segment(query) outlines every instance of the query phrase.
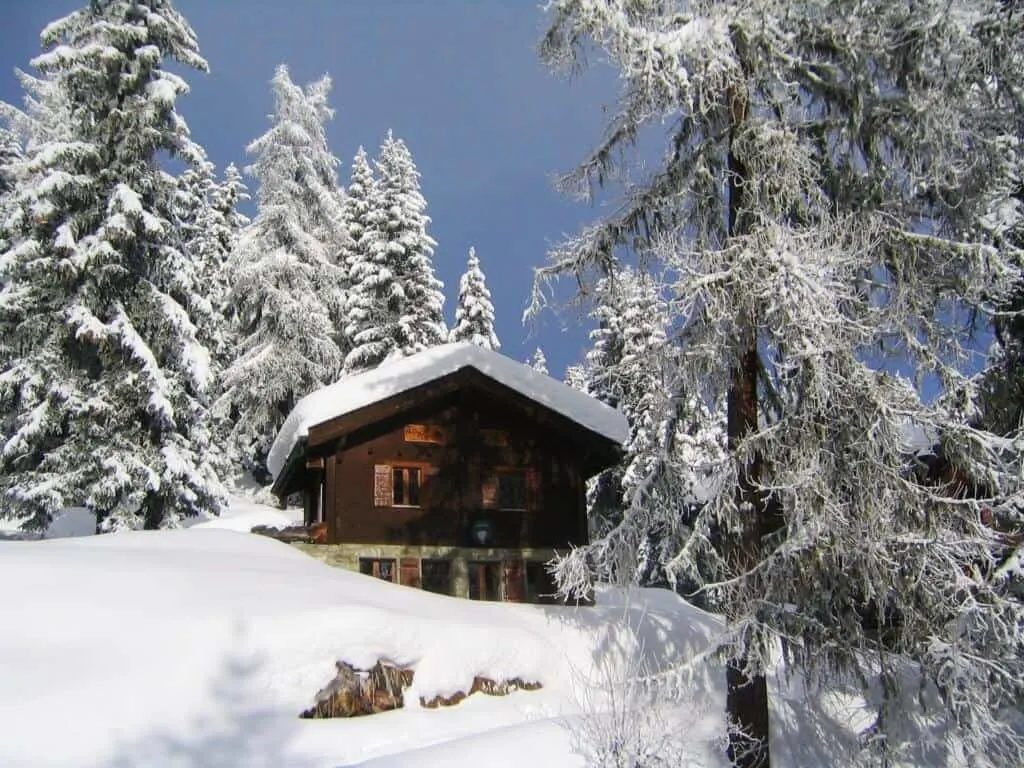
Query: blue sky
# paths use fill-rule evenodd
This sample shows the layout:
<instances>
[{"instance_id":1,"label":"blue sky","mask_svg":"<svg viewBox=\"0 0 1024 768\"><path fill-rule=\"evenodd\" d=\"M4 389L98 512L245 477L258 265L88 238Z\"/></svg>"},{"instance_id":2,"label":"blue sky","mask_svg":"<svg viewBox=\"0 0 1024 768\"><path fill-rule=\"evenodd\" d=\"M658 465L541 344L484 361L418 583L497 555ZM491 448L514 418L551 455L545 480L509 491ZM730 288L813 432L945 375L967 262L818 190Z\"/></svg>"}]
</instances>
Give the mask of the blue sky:
<instances>
[{"instance_id":1,"label":"blue sky","mask_svg":"<svg viewBox=\"0 0 1024 768\"><path fill-rule=\"evenodd\" d=\"M520 321L532 280L532 268L543 263L548 247L601 213L595 208L568 200L552 189L551 174L571 169L598 137L602 122L601 105L614 102L615 80L609 71L596 70L571 81L546 69L535 52L546 21L539 2L522 0L180 0L175 4L195 28L211 74L187 74L192 91L179 105L195 136L218 166L247 163L243 147L266 129L272 104L268 83L278 62L288 63L294 79L304 84L326 72L335 80L331 101L337 113L327 130L331 148L341 161L340 180L347 184L350 160L361 143L374 156L388 128L408 143L419 169L437 246L434 264L446 288L449 321L469 246L476 246L494 298L498 333L506 354L524 360L538 343L546 353L552 373L560 377L565 365L579 360L586 348L586 331L576 310L547 314L525 327ZM85 0L1 0L4 22L0 30L0 100L21 104L21 93L14 73L40 51L38 35L45 24L85 4Z\"/></svg>"}]
</instances>

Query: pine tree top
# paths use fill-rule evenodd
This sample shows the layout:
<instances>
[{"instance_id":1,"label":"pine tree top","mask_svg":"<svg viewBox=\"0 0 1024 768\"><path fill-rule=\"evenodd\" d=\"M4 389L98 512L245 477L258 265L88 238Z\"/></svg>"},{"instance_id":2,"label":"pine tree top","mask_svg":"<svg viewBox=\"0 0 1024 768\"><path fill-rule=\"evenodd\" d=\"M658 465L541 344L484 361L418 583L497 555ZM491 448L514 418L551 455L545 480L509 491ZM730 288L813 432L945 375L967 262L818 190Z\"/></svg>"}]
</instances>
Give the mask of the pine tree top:
<instances>
[{"instance_id":1,"label":"pine tree top","mask_svg":"<svg viewBox=\"0 0 1024 768\"><path fill-rule=\"evenodd\" d=\"M531 358L527 363L532 369L542 374L549 375L547 364L546 357L542 349L538 346L535 350Z\"/></svg>"},{"instance_id":2,"label":"pine tree top","mask_svg":"<svg viewBox=\"0 0 1024 768\"><path fill-rule=\"evenodd\" d=\"M449 341L467 341L495 351L501 347L494 329L495 314L490 292L487 287L485 277L475 250L471 247L469 253L466 270L460 279L458 302L455 315L455 325L450 334Z\"/></svg>"}]
</instances>

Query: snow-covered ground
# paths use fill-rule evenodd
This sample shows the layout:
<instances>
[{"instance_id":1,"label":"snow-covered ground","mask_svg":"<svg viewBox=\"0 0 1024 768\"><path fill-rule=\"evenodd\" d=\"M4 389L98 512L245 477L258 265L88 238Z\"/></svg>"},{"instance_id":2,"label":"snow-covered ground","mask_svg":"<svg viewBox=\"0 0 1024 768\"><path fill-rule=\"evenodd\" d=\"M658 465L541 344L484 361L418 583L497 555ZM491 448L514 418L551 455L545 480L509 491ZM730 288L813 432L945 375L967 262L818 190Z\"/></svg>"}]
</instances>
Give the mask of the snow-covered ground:
<instances>
[{"instance_id":1,"label":"snow-covered ground","mask_svg":"<svg viewBox=\"0 0 1024 768\"><path fill-rule=\"evenodd\" d=\"M228 496L228 504L219 517L186 518L182 522L183 527L214 528L245 532L250 532L253 527L260 526L279 528L302 524L302 510L296 509L280 510L254 499L248 488L234 488L235 492ZM28 533L21 531L21 520L12 518L0 518L0 541L67 538L95 535L96 517L86 508L76 507L63 510L55 516L45 534Z\"/></svg>"},{"instance_id":2,"label":"snow-covered ground","mask_svg":"<svg viewBox=\"0 0 1024 768\"><path fill-rule=\"evenodd\" d=\"M0 543L0 766L450 766L584 766L579 748L589 712L610 705L597 688L621 675L627 658L642 658L650 665L681 664L711 647L722 629L718 619L694 609L667 591L601 592L595 608L571 608L470 602L405 588L326 566L283 543L202 523L186 530ZM772 705L776 765L836 765L836 755L849 754L859 701L838 696L811 706L797 690L775 688ZM407 709L353 720L299 720L298 715L332 676L338 658L366 667L381 658L416 667ZM716 735L721 730L724 681L718 662L697 661L680 700L664 713L691 743L695 765L723 765ZM451 709L421 710L417 698L468 689L474 675L541 681L544 689L492 698L477 694ZM278 511L238 504L235 519L271 518Z\"/></svg>"},{"instance_id":3,"label":"snow-covered ground","mask_svg":"<svg viewBox=\"0 0 1024 768\"><path fill-rule=\"evenodd\" d=\"M259 503L244 495L237 494L229 497L228 507L220 516L198 521L184 520L185 527L223 529L244 532L249 532L254 526L266 526L276 528L302 524L302 510L294 508L282 510Z\"/></svg>"}]
</instances>

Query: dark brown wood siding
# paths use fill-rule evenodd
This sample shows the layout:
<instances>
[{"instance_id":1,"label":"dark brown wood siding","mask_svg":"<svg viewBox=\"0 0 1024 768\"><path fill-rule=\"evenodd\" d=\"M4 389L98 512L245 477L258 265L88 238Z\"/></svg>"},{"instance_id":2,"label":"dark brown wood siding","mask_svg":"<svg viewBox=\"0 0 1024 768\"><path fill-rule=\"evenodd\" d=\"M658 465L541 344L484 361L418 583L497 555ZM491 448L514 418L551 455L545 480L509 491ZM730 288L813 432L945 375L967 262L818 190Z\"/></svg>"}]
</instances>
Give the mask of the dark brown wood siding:
<instances>
[{"instance_id":1,"label":"dark brown wood siding","mask_svg":"<svg viewBox=\"0 0 1024 768\"><path fill-rule=\"evenodd\" d=\"M348 543L474 546L473 528L488 527L491 537L486 546L506 548L542 547L553 548L586 543L586 521L579 515L584 495L580 467L581 447L570 442L565 435L533 420L529 411L510 407L504 402L496 402L484 392L468 388L443 394L435 400L339 436L339 443L327 442L317 451L325 456L325 512L329 511L330 541ZM375 479L380 467L404 467L420 469L421 493L418 506L381 505L379 484L375 504ZM519 509L501 508L496 495L499 475L520 475L522 481L508 480L504 498L526 499ZM405 438L408 425L417 427L409 436L425 441L416 443ZM517 482L522 482L524 492L518 492Z\"/></svg>"}]
</instances>

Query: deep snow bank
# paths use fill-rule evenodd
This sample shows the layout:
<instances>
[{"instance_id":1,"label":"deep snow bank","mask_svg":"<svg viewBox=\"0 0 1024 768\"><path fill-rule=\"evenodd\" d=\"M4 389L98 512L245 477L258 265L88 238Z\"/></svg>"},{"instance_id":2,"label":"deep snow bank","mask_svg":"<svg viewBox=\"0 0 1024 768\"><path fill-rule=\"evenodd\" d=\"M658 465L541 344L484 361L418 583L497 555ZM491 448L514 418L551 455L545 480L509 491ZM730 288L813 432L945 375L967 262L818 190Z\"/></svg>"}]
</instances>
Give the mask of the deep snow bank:
<instances>
[{"instance_id":1,"label":"deep snow bank","mask_svg":"<svg viewBox=\"0 0 1024 768\"><path fill-rule=\"evenodd\" d=\"M167 532L143 532L48 541L0 543L0 766L340 766L376 759L375 765L529 764L532 768L581 764L575 750L581 707L602 708L608 703L599 689L618 676L627 658L641 658L654 667L687 662L713 646L722 628L719 621L661 590L641 590L627 600L621 592L600 591L596 608L568 608L469 602L406 588L326 566L278 541L231 531L197 528ZM498 698L475 696L448 710L409 708L354 720L300 721L297 716L332 675L339 658L364 667L381 658L417 669L407 702L468 688L474 676L538 680L545 688ZM777 765L833 765L854 746L847 716L861 706L855 696L839 697L829 706L809 705L798 690L774 688L773 743ZM721 730L724 680L717 663L702 660L684 684L683 710L672 713L673 730L692 736L700 765L723 764L713 736Z\"/></svg>"}]
</instances>

